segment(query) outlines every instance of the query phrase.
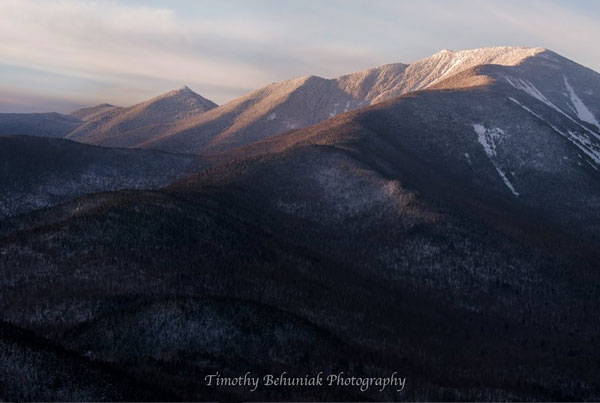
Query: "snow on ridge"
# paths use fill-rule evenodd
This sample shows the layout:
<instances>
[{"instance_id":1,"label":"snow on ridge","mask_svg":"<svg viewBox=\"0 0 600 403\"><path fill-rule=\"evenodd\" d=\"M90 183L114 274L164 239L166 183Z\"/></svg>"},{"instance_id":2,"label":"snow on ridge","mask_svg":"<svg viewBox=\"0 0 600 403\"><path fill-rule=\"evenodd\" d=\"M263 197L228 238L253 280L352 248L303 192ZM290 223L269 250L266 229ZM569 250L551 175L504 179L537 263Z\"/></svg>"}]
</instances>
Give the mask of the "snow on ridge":
<instances>
[{"instance_id":1,"label":"snow on ridge","mask_svg":"<svg viewBox=\"0 0 600 403\"><path fill-rule=\"evenodd\" d=\"M504 78L509 84L515 88L523 91L542 102L551 108L560 113L576 124L595 137L600 141L600 135L591 130L587 127L583 125L568 114L558 107L553 103L540 91L528 80L512 78L504 75Z\"/></svg>"},{"instance_id":2,"label":"snow on ridge","mask_svg":"<svg viewBox=\"0 0 600 403\"><path fill-rule=\"evenodd\" d=\"M505 184L513 194L518 197L519 193L515 188L506 175L495 161L495 157L497 156L496 145L499 140L505 133L501 128L495 128L487 129L484 125L480 124L474 123L473 128L478 137L478 141L482 146L494 167Z\"/></svg>"},{"instance_id":3,"label":"snow on ridge","mask_svg":"<svg viewBox=\"0 0 600 403\"><path fill-rule=\"evenodd\" d=\"M473 61L479 64L496 64L508 66L513 66L518 64L524 59L546 51L546 49L539 47L525 47L503 46L487 47L456 51L452 51L445 49L435 54L433 57L438 57L449 56L458 61Z\"/></svg>"},{"instance_id":4,"label":"snow on ridge","mask_svg":"<svg viewBox=\"0 0 600 403\"><path fill-rule=\"evenodd\" d=\"M515 66L519 64L524 60L546 50L542 48L510 47L505 46L503 47L489 47L457 51L455 52L445 49L428 58L421 60L409 65L408 71L418 71L424 66L429 66L431 73L413 86L410 91L426 88L453 74L459 73L473 67L483 65L493 64L505 66Z\"/></svg>"},{"instance_id":5,"label":"snow on ridge","mask_svg":"<svg viewBox=\"0 0 600 403\"><path fill-rule=\"evenodd\" d=\"M574 90L569 83L566 77L563 75L564 82L568 92L575 111L580 120L592 124L600 129L600 123L596 119L594 115L577 95Z\"/></svg>"},{"instance_id":6,"label":"snow on ridge","mask_svg":"<svg viewBox=\"0 0 600 403\"><path fill-rule=\"evenodd\" d=\"M505 80L515 88L523 91L547 105L555 110L564 114L565 113L556 106L541 93L530 81L522 79L512 79L505 75Z\"/></svg>"},{"instance_id":7,"label":"snow on ridge","mask_svg":"<svg viewBox=\"0 0 600 403\"><path fill-rule=\"evenodd\" d=\"M567 133L547 121L538 114L512 97L507 98L537 118L551 127L556 132L564 137L597 164L600 165L600 150L594 150L592 147L592 143L583 135L569 130ZM597 166L590 164L595 170L599 170Z\"/></svg>"}]
</instances>

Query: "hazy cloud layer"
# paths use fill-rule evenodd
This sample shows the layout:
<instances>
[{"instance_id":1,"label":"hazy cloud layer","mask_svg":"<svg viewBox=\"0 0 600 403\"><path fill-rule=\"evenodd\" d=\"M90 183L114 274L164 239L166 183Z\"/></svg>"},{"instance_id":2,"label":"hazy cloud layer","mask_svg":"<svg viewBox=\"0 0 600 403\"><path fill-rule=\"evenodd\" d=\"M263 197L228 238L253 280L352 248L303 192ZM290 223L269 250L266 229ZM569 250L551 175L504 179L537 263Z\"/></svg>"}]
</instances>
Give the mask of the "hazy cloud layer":
<instances>
[{"instance_id":1,"label":"hazy cloud layer","mask_svg":"<svg viewBox=\"0 0 600 403\"><path fill-rule=\"evenodd\" d=\"M0 111L63 110L79 105L107 102L128 105L184 84L219 103L269 83L307 74L334 76L385 63L414 61L444 48L461 49L494 45L545 46L596 70L600 70L600 54L595 43L600 35L600 10L594 2L508 1L361 1L341 0L324 2L294 1L116 1L0 0Z\"/></svg>"}]
</instances>

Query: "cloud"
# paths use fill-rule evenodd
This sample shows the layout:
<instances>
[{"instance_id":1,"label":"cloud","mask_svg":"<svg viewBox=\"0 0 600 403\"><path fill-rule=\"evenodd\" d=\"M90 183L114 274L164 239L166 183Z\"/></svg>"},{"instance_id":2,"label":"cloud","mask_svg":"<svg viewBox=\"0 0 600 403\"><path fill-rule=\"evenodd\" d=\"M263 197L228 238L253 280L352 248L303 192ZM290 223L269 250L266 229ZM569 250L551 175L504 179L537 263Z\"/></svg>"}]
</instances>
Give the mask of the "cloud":
<instances>
[{"instance_id":1,"label":"cloud","mask_svg":"<svg viewBox=\"0 0 600 403\"><path fill-rule=\"evenodd\" d=\"M55 94L48 96L38 92L30 93L21 89L16 90L0 85L0 110L7 112L17 112L21 113L38 112L48 112L61 111L68 112L82 107L83 105L74 101L68 97L63 98Z\"/></svg>"},{"instance_id":2,"label":"cloud","mask_svg":"<svg viewBox=\"0 0 600 403\"><path fill-rule=\"evenodd\" d=\"M600 32L597 15L585 15L586 6L574 7L574 2L564 3L536 0L531 2L458 0L452 2L427 0L417 2L337 0L320 2L257 0L252 2L212 1L164 1L162 6L148 6L126 1L58 0L0 0L0 81L15 94L21 88L24 92L33 93L40 80L45 83L44 97L52 96L82 104L105 101L127 105L186 83L204 95L220 103L269 83L307 74L331 77L385 63L414 61L444 48L459 49L493 45L522 45L547 47L590 67L600 70L600 54L594 51ZM14 69L1 70L2 65L19 67L30 72L30 77L47 75L46 79L15 79ZM50 84L58 76L69 78L59 80L62 88Z\"/></svg>"},{"instance_id":3,"label":"cloud","mask_svg":"<svg viewBox=\"0 0 600 403\"><path fill-rule=\"evenodd\" d=\"M269 27L278 25L233 18L216 22L198 15L192 22L179 17L171 9L124 5L110 1L61 1L3 0L0 4L0 56L5 64L46 71L55 74L67 74L80 79L103 81L117 88L139 92L153 80L158 84L171 85L190 84L196 88L209 87L217 92L218 101L225 101L224 96L239 95L271 82L303 70L299 65L311 65L315 62L297 57L286 44L277 40L282 36ZM121 97L126 103L129 97Z\"/></svg>"},{"instance_id":4,"label":"cloud","mask_svg":"<svg viewBox=\"0 0 600 403\"><path fill-rule=\"evenodd\" d=\"M418 4L403 2L390 3L389 15L409 15L420 30L423 40L416 40L418 46L433 44L437 50L444 43L446 48L457 49L498 45L539 46L549 48L590 67L600 71L600 53L593 50L597 46L594 38L600 37L600 10L582 1L565 2L545 0L531 0L526 2L518 0L486 1L468 0L456 0L446 6L441 6L442 2L431 0L422 0Z\"/></svg>"},{"instance_id":5,"label":"cloud","mask_svg":"<svg viewBox=\"0 0 600 403\"><path fill-rule=\"evenodd\" d=\"M164 79L175 81L195 80L201 82L227 82L229 86L238 87L248 86L248 81L266 80L265 73L248 64L224 57L223 52L219 51L219 44L236 41L236 46L250 45L258 39L259 27L249 28L250 34L243 38L238 26L231 29L206 22L193 26L181 24L171 10L134 6L124 6L113 2L33 1L1 1L0 52L5 63L70 74L81 77L125 83L133 77Z\"/></svg>"}]
</instances>

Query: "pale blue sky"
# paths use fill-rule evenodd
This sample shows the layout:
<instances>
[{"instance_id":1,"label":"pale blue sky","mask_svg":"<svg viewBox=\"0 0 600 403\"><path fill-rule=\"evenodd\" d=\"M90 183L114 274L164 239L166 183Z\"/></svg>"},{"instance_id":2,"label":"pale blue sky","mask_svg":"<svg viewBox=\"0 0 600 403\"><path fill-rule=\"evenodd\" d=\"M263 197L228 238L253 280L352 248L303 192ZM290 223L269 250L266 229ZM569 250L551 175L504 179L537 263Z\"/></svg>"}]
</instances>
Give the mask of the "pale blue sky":
<instances>
[{"instance_id":1,"label":"pale blue sky","mask_svg":"<svg viewBox=\"0 0 600 403\"><path fill-rule=\"evenodd\" d=\"M220 104L266 84L308 74L332 77L387 63L400 62L409 63L428 56L444 48L455 50L501 45L540 46L548 48L600 72L600 1L500 0L429 0L413 1L391 0L295 0L230 1L224 0L122 0L118 1L56 0L0 0L0 112L23 111L69 111L78 107L106 102L129 105L186 84L196 91Z\"/></svg>"}]
</instances>

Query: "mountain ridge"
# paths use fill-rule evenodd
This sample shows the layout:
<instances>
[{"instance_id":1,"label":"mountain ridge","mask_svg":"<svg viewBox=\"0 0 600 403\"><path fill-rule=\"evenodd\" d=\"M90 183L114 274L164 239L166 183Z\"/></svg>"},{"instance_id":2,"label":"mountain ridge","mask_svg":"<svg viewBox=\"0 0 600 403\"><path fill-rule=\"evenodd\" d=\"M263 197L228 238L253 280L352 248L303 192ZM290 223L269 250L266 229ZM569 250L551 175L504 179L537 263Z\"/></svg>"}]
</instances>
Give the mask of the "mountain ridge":
<instances>
[{"instance_id":1,"label":"mountain ridge","mask_svg":"<svg viewBox=\"0 0 600 403\"><path fill-rule=\"evenodd\" d=\"M0 220L12 216L55 205L86 194L127 189L153 189L165 186L175 180L201 170L207 163L197 156L172 154L154 150L142 150L118 149L88 145L65 139L27 136L0 136L0 158L3 174L0 180Z\"/></svg>"},{"instance_id":2,"label":"mountain ridge","mask_svg":"<svg viewBox=\"0 0 600 403\"><path fill-rule=\"evenodd\" d=\"M514 66L524 60L548 51L542 48L494 47L454 52L445 50L411 64L395 63L380 66L330 79L309 75L278 83L274 83L243 96L201 115L197 115L185 120L163 126L143 142L135 143L136 147L203 153L217 152L239 146L289 130L305 127L328 119L339 114L377 103L412 91L421 90L436 85L450 77L480 65L493 63L510 66Z\"/></svg>"},{"instance_id":3,"label":"mountain ridge","mask_svg":"<svg viewBox=\"0 0 600 403\"><path fill-rule=\"evenodd\" d=\"M47 113L0 113L0 135L31 135L45 137L63 137L67 135L82 124L83 122L76 117L55 112Z\"/></svg>"}]
</instances>

